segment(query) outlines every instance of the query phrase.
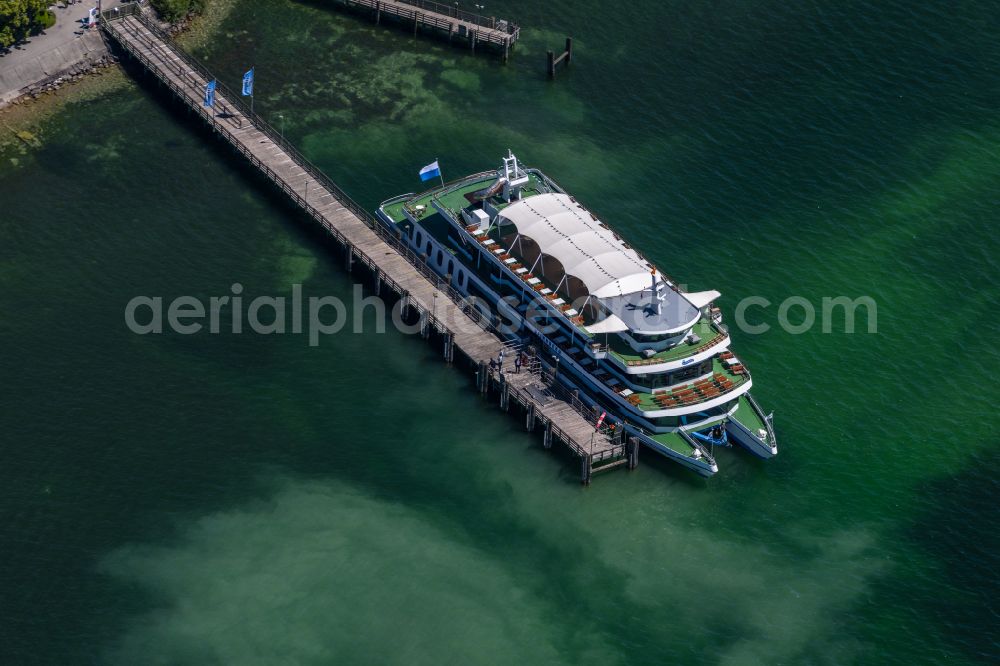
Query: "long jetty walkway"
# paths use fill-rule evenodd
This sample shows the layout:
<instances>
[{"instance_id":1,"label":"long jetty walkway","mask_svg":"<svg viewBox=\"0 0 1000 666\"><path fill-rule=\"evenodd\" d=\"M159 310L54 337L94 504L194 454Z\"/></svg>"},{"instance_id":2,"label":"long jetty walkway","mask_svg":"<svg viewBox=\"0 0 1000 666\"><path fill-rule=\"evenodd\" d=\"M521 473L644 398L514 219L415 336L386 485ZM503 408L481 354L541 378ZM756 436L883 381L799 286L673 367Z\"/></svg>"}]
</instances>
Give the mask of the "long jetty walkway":
<instances>
[{"instance_id":1,"label":"long jetty walkway","mask_svg":"<svg viewBox=\"0 0 1000 666\"><path fill-rule=\"evenodd\" d=\"M377 295L387 288L402 300L402 311L418 318L422 335L442 341L444 359L451 364L457 348L476 369L476 386L483 394L498 393L501 408L508 411L512 402L524 410L527 430L544 429L543 443L548 449L554 440L562 442L581 460L581 480L588 484L594 472L624 465L636 466L639 446L633 438L624 441L621 432L595 431L596 409L584 405L538 366L516 374L491 371L487 363L505 347L509 354L521 352L518 343L504 338L458 293L431 271L412 250L376 221L259 116L253 113L236 93L217 82L214 109L203 106L206 85L216 77L177 46L135 3L102 13L100 23L105 35L152 74L219 136L278 187L296 205L324 227L345 252L345 267L350 272L356 263L369 270Z\"/></svg>"}]
</instances>

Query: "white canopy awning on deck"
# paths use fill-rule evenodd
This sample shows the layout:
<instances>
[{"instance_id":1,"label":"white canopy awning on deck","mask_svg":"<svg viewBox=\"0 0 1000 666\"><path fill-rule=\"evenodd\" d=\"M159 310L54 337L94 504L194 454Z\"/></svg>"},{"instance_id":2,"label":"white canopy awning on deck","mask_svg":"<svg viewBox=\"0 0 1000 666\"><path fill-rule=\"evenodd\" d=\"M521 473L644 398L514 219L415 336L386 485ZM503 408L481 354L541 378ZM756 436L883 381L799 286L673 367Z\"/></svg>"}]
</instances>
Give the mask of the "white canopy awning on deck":
<instances>
[{"instance_id":1,"label":"white canopy awning on deck","mask_svg":"<svg viewBox=\"0 0 1000 666\"><path fill-rule=\"evenodd\" d=\"M533 240L543 254L556 259L562 266L565 274L575 277L585 285L590 295L599 298L623 295L650 287L652 279L650 275L651 266L589 212L567 195L560 193L545 193L526 198L510 205L500 212L500 223L514 224L518 235Z\"/></svg>"}]
</instances>

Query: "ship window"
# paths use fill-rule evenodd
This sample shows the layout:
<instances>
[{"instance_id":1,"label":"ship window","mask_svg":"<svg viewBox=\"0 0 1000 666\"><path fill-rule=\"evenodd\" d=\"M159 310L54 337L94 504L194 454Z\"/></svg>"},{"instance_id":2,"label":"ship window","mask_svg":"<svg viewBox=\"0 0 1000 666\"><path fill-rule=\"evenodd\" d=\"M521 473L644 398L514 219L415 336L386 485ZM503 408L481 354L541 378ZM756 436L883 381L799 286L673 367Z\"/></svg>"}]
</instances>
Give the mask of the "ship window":
<instances>
[{"instance_id":1,"label":"ship window","mask_svg":"<svg viewBox=\"0 0 1000 666\"><path fill-rule=\"evenodd\" d=\"M454 268L454 261L451 259L449 259L447 269L447 274L450 274L449 275L453 274Z\"/></svg>"},{"instance_id":2,"label":"ship window","mask_svg":"<svg viewBox=\"0 0 1000 666\"><path fill-rule=\"evenodd\" d=\"M415 235L415 241L418 246L422 241L422 235L420 231L417 231Z\"/></svg>"},{"instance_id":3,"label":"ship window","mask_svg":"<svg viewBox=\"0 0 1000 666\"><path fill-rule=\"evenodd\" d=\"M440 264L442 263L442 253L440 249L438 249L435 253L435 263Z\"/></svg>"},{"instance_id":4,"label":"ship window","mask_svg":"<svg viewBox=\"0 0 1000 666\"><path fill-rule=\"evenodd\" d=\"M426 245L426 253L429 257L432 251L432 245L429 239Z\"/></svg>"}]
</instances>

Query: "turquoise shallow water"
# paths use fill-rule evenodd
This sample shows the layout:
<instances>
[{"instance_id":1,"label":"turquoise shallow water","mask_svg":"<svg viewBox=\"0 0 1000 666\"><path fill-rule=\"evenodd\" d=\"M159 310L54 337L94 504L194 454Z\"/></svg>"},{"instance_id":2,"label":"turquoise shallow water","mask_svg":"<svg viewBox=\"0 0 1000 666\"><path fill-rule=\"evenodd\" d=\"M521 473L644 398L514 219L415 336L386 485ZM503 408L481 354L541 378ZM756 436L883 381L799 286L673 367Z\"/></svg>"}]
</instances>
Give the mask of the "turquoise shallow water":
<instances>
[{"instance_id":1,"label":"turquoise shallow water","mask_svg":"<svg viewBox=\"0 0 1000 666\"><path fill-rule=\"evenodd\" d=\"M230 84L250 62L257 66L258 107L364 206L418 187L416 169L438 156L448 178L491 167L506 148L549 173L662 267L695 290L717 288L728 318L741 297L762 296L776 304L752 317L775 327L765 335L734 334L736 348L754 370L755 394L775 415L783 452L764 464L735 451L719 453L720 474L706 483L647 453L635 473L612 472L584 490L568 457L546 453L519 423L473 395L466 376L440 363L436 349L397 333L342 334L312 349L302 336L134 336L123 325L124 304L136 294L218 296L240 281L248 295L287 295L295 282L311 294L349 296L353 284L315 232L150 84L137 85L69 109L46 125L41 148L0 165L0 425L3 459L0 469L0 662L5 663L673 663L971 663L997 659L996 489L997 243L992 227L1000 198L1000 15L991 3L837 3L633 3L634 9L595 19L600 2L497 4L527 27L510 66L342 15L315 3L244 1L201 55ZM777 304L792 295L812 302L841 295L876 299L878 333L809 332L792 336L777 329ZM576 62L553 85L544 79L543 52L574 35Z\"/></svg>"}]
</instances>

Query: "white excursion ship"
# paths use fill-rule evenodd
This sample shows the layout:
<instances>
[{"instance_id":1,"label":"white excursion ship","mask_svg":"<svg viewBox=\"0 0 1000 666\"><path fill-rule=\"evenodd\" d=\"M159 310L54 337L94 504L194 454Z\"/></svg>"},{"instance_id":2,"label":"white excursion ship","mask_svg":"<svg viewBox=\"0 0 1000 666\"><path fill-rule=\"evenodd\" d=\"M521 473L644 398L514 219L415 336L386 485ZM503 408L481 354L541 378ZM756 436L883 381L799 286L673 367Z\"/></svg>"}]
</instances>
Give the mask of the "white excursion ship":
<instances>
[{"instance_id":1,"label":"white excursion ship","mask_svg":"<svg viewBox=\"0 0 1000 666\"><path fill-rule=\"evenodd\" d=\"M729 350L730 339L715 301L718 291L684 293L620 236L540 171L522 167L510 152L498 170L474 174L419 194L404 194L383 202L377 217L426 260L429 266L460 293L488 302L496 322L503 322L512 333L537 349L542 362L555 368L558 381L609 412L607 417L650 448L706 477L718 471L712 448L734 441L762 459L778 454L772 422L749 393L753 383L747 367Z\"/></svg>"}]
</instances>

